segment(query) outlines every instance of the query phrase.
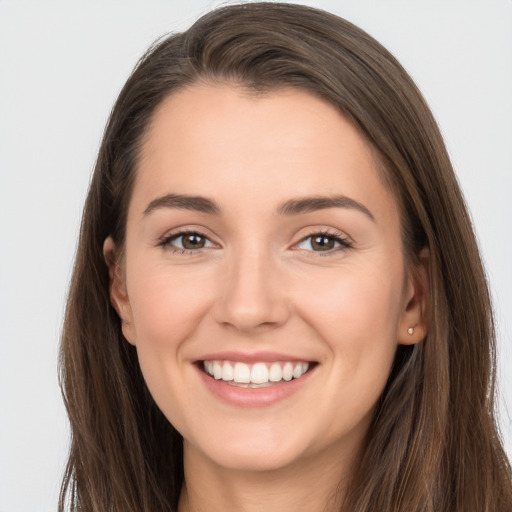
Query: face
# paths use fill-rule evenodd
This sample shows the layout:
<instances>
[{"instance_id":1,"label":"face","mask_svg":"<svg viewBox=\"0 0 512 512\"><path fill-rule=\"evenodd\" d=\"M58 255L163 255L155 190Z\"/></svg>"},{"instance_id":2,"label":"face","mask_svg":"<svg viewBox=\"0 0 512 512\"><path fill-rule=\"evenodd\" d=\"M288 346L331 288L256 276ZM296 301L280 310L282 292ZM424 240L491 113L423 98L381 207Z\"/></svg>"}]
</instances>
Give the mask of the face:
<instances>
[{"instance_id":1,"label":"face","mask_svg":"<svg viewBox=\"0 0 512 512\"><path fill-rule=\"evenodd\" d=\"M299 90L279 90L257 97L234 87L195 85L170 96L158 107L145 141L128 213L126 240L119 272L111 266L112 300L123 321L124 336L136 347L142 371L156 403L185 439L185 450L222 467L238 469L273 469L328 454L349 453L361 444L390 371L397 344L417 342L422 337L421 310L417 287L403 261L398 205L379 174L373 152L354 127L325 102ZM116 259L116 248L108 238L104 248L108 262Z\"/></svg>"}]
</instances>

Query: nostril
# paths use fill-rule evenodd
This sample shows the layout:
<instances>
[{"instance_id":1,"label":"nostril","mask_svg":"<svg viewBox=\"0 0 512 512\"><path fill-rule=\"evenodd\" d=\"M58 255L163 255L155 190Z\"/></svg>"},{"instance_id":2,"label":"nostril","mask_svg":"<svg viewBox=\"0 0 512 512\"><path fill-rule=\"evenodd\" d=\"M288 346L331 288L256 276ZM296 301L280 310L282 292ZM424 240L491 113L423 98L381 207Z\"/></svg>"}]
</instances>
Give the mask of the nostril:
<instances>
[{"instance_id":1,"label":"nostril","mask_svg":"<svg viewBox=\"0 0 512 512\"><path fill-rule=\"evenodd\" d=\"M268 329L272 329L283 325L289 318L291 309L287 303L279 288L273 285L271 289L266 289L263 281L269 281L269 276L259 276L250 269L247 269L246 275L239 278L224 290L224 295L220 298L213 310L216 321L225 327L234 329L238 332L248 333Z\"/></svg>"}]
</instances>

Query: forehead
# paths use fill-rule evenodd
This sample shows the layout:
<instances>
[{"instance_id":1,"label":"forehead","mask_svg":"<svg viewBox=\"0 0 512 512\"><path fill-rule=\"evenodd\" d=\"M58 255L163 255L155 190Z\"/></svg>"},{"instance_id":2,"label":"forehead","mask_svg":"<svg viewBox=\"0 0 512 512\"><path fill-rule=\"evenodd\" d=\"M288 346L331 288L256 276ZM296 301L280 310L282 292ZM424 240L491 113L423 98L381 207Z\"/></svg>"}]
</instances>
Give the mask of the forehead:
<instances>
[{"instance_id":1,"label":"forehead","mask_svg":"<svg viewBox=\"0 0 512 512\"><path fill-rule=\"evenodd\" d=\"M375 153L355 127L327 102L299 89L282 89L271 91L263 95L254 95L241 88L222 84L211 85L197 84L170 95L157 107L143 142L143 149L138 168L133 200L140 212L156 196L166 193L193 194L218 198L235 211L257 205L260 210L269 208L290 196L343 194L369 202L376 210L393 208L394 202L382 179Z\"/></svg>"}]
</instances>

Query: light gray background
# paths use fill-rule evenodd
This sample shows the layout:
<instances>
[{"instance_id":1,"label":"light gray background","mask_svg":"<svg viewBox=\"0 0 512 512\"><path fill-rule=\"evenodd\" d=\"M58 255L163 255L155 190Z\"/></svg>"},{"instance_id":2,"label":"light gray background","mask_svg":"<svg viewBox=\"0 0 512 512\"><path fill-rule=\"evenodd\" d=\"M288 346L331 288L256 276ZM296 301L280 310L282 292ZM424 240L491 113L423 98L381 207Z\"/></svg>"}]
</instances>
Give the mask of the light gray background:
<instances>
[{"instance_id":1,"label":"light gray background","mask_svg":"<svg viewBox=\"0 0 512 512\"><path fill-rule=\"evenodd\" d=\"M197 16L220 2L203 0L68 2L0 0L0 512L48 512L56 509L57 494L67 449L68 431L56 375L57 349L67 286L69 280L81 210L104 123L119 90L142 52L162 33L186 28ZM420 86L440 124L474 220L491 283L497 314L499 339L502 428L508 452L512 455L512 426L506 409L512 405L512 379L510 365L512 358L512 249L511 236L512 206L512 1L425 0L421 1L324 0L307 2L346 17L371 33L397 56Z\"/></svg>"}]
</instances>

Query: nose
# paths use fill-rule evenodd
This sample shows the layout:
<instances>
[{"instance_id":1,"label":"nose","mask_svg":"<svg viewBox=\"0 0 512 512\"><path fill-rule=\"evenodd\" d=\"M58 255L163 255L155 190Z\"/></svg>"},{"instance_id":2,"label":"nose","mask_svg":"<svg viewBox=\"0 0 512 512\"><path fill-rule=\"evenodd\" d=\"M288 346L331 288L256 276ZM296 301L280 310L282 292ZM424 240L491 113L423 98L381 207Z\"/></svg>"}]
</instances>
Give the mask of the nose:
<instances>
[{"instance_id":1,"label":"nose","mask_svg":"<svg viewBox=\"0 0 512 512\"><path fill-rule=\"evenodd\" d=\"M257 250L247 250L242 254L233 255L226 263L226 273L221 278L223 284L216 304L215 313L217 322L225 326L247 334L281 326L288 320L291 309L286 293L286 289L276 261L261 248Z\"/></svg>"}]
</instances>

